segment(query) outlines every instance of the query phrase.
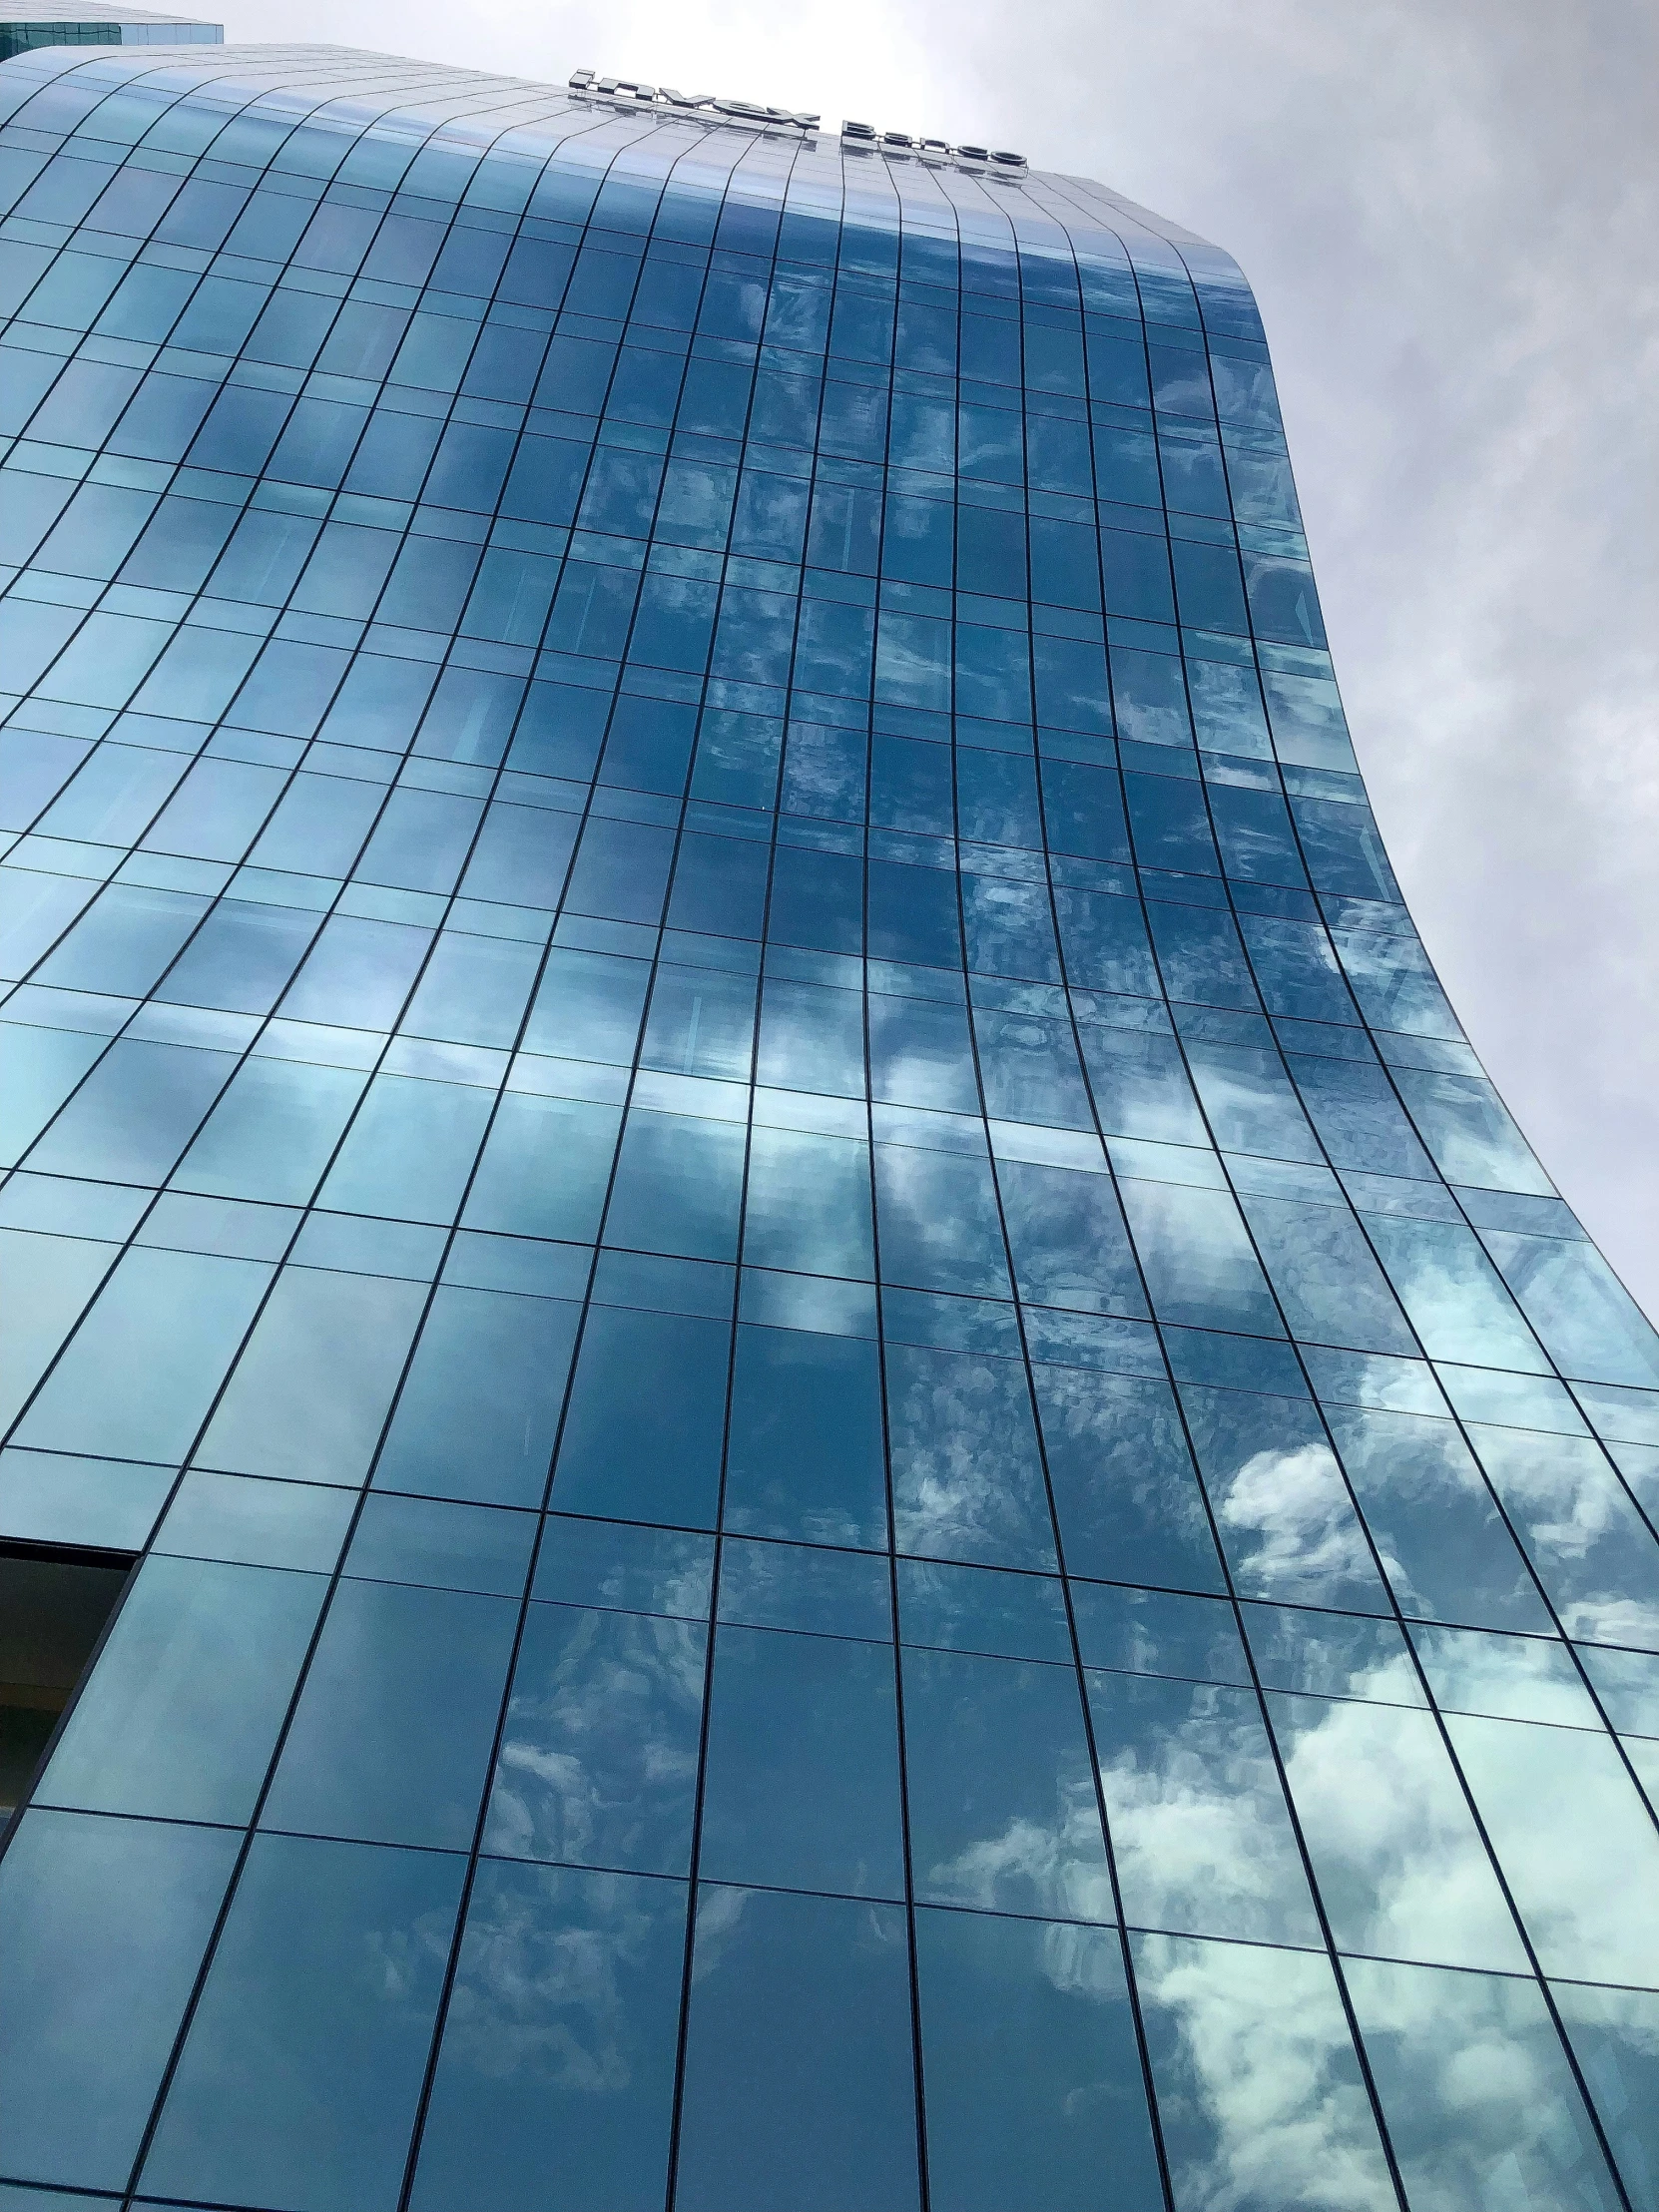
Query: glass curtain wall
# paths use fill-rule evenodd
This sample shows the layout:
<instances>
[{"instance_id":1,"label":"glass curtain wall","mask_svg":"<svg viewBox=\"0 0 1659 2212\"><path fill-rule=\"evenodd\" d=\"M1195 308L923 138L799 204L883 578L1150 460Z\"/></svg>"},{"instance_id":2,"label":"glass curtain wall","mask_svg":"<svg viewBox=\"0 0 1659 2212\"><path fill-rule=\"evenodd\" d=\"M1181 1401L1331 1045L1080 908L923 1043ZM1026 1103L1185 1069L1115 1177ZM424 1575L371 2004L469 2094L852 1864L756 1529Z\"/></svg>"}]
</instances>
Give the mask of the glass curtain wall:
<instances>
[{"instance_id":1,"label":"glass curtain wall","mask_svg":"<svg viewBox=\"0 0 1659 2212\"><path fill-rule=\"evenodd\" d=\"M1005 178L641 111L427 64L270 48L32 53L0 69L3 473L5 1365L0 1539L139 1561L0 1864L0 2208L189 2203L274 2212L1445 2212L1659 2205L1659 1344L1539 1168L1464 1040L1401 903L1348 744L1256 309L1227 257L1086 182Z\"/></svg>"}]
</instances>

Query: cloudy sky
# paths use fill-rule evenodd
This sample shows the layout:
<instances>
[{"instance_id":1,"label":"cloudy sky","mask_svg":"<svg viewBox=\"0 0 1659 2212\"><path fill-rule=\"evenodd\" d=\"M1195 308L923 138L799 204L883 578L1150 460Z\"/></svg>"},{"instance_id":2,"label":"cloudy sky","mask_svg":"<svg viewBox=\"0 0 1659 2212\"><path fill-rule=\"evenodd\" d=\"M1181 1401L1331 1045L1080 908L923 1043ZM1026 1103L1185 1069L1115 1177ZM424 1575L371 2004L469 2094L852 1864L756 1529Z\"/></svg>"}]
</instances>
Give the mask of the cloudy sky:
<instances>
[{"instance_id":1,"label":"cloudy sky","mask_svg":"<svg viewBox=\"0 0 1659 2212\"><path fill-rule=\"evenodd\" d=\"M228 38L317 40L442 59L558 82L576 65L1024 151L1036 166L1094 176L1230 249L1252 278L1267 322L1332 641L1362 762L1406 895L1477 1049L1562 1189L1639 1298L1659 1317L1659 13L1643 0L842 0L811 10L752 0L227 0Z\"/></svg>"}]
</instances>

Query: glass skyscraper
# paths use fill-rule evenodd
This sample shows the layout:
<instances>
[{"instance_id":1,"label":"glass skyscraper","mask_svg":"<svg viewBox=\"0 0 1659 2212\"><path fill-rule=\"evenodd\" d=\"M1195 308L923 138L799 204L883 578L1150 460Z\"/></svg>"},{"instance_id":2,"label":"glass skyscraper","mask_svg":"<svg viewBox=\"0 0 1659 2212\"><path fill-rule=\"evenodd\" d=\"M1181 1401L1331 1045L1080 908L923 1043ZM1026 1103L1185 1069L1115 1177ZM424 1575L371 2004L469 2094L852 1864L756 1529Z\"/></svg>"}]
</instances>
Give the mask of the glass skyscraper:
<instances>
[{"instance_id":1,"label":"glass skyscraper","mask_svg":"<svg viewBox=\"0 0 1659 2212\"><path fill-rule=\"evenodd\" d=\"M0 1874L0 2212L131 2202L296 2212L1655 2212L1659 2187L1659 1343L1540 1170L1465 1043L1401 903L1349 749L1255 305L1227 256L1096 186L1000 156L591 80L566 90L327 49L43 47L0 69L5 964L0 1697L13 1821Z\"/></svg>"}]
</instances>

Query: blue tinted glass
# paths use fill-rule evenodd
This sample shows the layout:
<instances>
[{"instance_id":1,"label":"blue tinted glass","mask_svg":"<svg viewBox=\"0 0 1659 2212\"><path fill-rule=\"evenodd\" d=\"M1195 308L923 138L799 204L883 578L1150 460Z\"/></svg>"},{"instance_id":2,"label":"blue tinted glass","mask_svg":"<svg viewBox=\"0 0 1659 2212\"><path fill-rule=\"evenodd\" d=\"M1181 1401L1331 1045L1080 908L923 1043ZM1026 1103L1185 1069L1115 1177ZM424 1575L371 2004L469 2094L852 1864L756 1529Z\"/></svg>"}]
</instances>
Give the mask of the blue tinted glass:
<instances>
[{"instance_id":1,"label":"blue tinted glass","mask_svg":"<svg viewBox=\"0 0 1659 2212\"><path fill-rule=\"evenodd\" d=\"M374 1475L380 1486L500 1504L539 1505L546 1483L577 1317L575 1306L559 1301L447 1286L439 1290L429 1311Z\"/></svg>"},{"instance_id":2,"label":"blue tinted glass","mask_svg":"<svg viewBox=\"0 0 1659 2212\"><path fill-rule=\"evenodd\" d=\"M877 1351L870 1342L791 1330L739 1327L727 1464L726 1525L752 1534L869 1545L884 1542L886 1517Z\"/></svg>"},{"instance_id":3,"label":"blue tinted glass","mask_svg":"<svg viewBox=\"0 0 1659 2212\"><path fill-rule=\"evenodd\" d=\"M716 1639L701 1865L708 1878L889 1898L903 1895L894 1681L890 1646L723 1625Z\"/></svg>"},{"instance_id":4,"label":"blue tinted glass","mask_svg":"<svg viewBox=\"0 0 1659 2212\"><path fill-rule=\"evenodd\" d=\"M1265 2206L1318 2196L1336 2159L1345 2173L1345 2190L1357 2203L1387 2205L1393 2192L1350 2029L1330 1966L1322 1955L1252 1945L1206 1942L1166 1936L1134 1936L1130 1942L1176 2204L1200 2204L1249 2160L1252 2199ZM1247 2081L1264 2079L1271 2089L1266 2104L1241 2094Z\"/></svg>"},{"instance_id":5,"label":"blue tinted glass","mask_svg":"<svg viewBox=\"0 0 1659 2212\"><path fill-rule=\"evenodd\" d=\"M730 1332L720 1323L680 1316L594 1309L584 1337L551 1499L560 1511L712 1526L718 1485ZM642 1374L652 1378L648 1393L635 1388Z\"/></svg>"},{"instance_id":6,"label":"blue tinted glass","mask_svg":"<svg viewBox=\"0 0 1659 2212\"><path fill-rule=\"evenodd\" d=\"M591 1603L612 1609L648 1611L699 1619L708 1617L714 1546L712 1538L639 1525L580 1519L555 1513L545 1520L533 1587L535 1597L570 1603Z\"/></svg>"},{"instance_id":7,"label":"blue tinted glass","mask_svg":"<svg viewBox=\"0 0 1659 2212\"><path fill-rule=\"evenodd\" d=\"M790 1544L763 1543L732 1537L722 1547L719 1611L720 1621L889 1641L892 1630L887 1562L855 1553Z\"/></svg>"},{"instance_id":8,"label":"blue tinted glass","mask_svg":"<svg viewBox=\"0 0 1659 2212\"><path fill-rule=\"evenodd\" d=\"M904 1658L905 1756L915 1891L920 1900L1083 1920L1115 1920L1077 1680L1073 1668L1017 1663L967 1654L911 1651Z\"/></svg>"},{"instance_id":9,"label":"blue tinted glass","mask_svg":"<svg viewBox=\"0 0 1659 2212\"><path fill-rule=\"evenodd\" d=\"M1412 2194L1442 2185L1449 2164L1470 2196L1518 2184L1542 2199L1611 2207L1620 2200L1540 1992L1530 1980L1461 1974L1362 1959L1348 1969L1352 1996L1397 2159ZM1502 2083L1488 2076L1469 2105L1449 2113L1442 2083L1459 2072L1463 2054L1496 2041L1510 2054L1514 2072Z\"/></svg>"},{"instance_id":10,"label":"blue tinted glass","mask_svg":"<svg viewBox=\"0 0 1659 2212\"><path fill-rule=\"evenodd\" d=\"M1024 1369L1011 1361L897 1345L888 1354L887 1380L896 1536L900 1549L988 1564L1053 1568L1053 1546Z\"/></svg>"},{"instance_id":11,"label":"blue tinted glass","mask_svg":"<svg viewBox=\"0 0 1659 2212\"><path fill-rule=\"evenodd\" d=\"M514 2211L529 2200L575 2212L595 2203L642 2208L662 2202L666 2180L685 1937L686 1893L680 1884L484 1862L471 1895L410 2202L424 2212Z\"/></svg>"},{"instance_id":12,"label":"blue tinted glass","mask_svg":"<svg viewBox=\"0 0 1659 2212\"><path fill-rule=\"evenodd\" d=\"M41 1802L132 1814L239 1823L251 1818L327 1586L322 1576L157 1556L145 1563L122 1608L106 1648L111 1660L79 1702L36 1793Z\"/></svg>"},{"instance_id":13,"label":"blue tinted glass","mask_svg":"<svg viewBox=\"0 0 1659 2212\"><path fill-rule=\"evenodd\" d=\"M354 1577L514 1596L522 1594L537 1524L533 1514L385 1494L366 1497L343 1563L343 1572Z\"/></svg>"},{"instance_id":14,"label":"blue tinted glass","mask_svg":"<svg viewBox=\"0 0 1659 2212\"><path fill-rule=\"evenodd\" d=\"M930 2200L955 2212L988 2212L1015 2202L1050 2208L1089 2201L1103 2170L1111 2172L1116 2201L1139 2212L1164 2204L1117 1932L1001 1919L985 1915L923 1911L916 1916Z\"/></svg>"},{"instance_id":15,"label":"blue tinted glass","mask_svg":"<svg viewBox=\"0 0 1659 2212\"><path fill-rule=\"evenodd\" d=\"M897 1568L900 1634L904 1643L953 1650L968 1650L1069 1664L1072 1656L1069 1628L1059 1582L1052 1578L902 1559Z\"/></svg>"},{"instance_id":16,"label":"blue tinted glass","mask_svg":"<svg viewBox=\"0 0 1659 2212\"><path fill-rule=\"evenodd\" d=\"M266 1826L464 1850L476 1821L516 1620L516 1607L506 1599L364 1581L343 1581L335 1592L266 1806Z\"/></svg>"},{"instance_id":17,"label":"blue tinted glass","mask_svg":"<svg viewBox=\"0 0 1659 2212\"><path fill-rule=\"evenodd\" d=\"M903 1913L893 1906L710 1887L700 1895L686 2062L687 2119L681 2138L679 2199L706 2212L760 2212L776 2203L780 2175L788 2175L792 2201L814 2212L840 2212L849 2203L903 2212L918 2204L907 1956ZM816 1993L810 2012L799 2004L803 1986Z\"/></svg>"},{"instance_id":18,"label":"blue tinted glass","mask_svg":"<svg viewBox=\"0 0 1659 2212\"><path fill-rule=\"evenodd\" d=\"M125 2183L233 1867L238 1839L228 1832L154 1822L120 1821L39 1810L27 1815L9 1846L0 1882L8 1969L1 2013L7 2082L6 2159L12 2171L60 2185L120 2189Z\"/></svg>"},{"instance_id":19,"label":"blue tinted glass","mask_svg":"<svg viewBox=\"0 0 1659 2212\"><path fill-rule=\"evenodd\" d=\"M1033 1375L1066 1565L1075 1574L1201 1588L1220 1587L1220 1564L1171 1390L1165 1382L1094 1374L1078 1369L1042 1366Z\"/></svg>"},{"instance_id":20,"label":"blue tinted glass","mask_svg":"<svg viewBox=\"0 0 1659 2212\"><path fill-rule=\"evenodd\" d=\"M529 1609L512 1683L485 1830L485 1849L507 1856L672 1875L685 1873L690 1861L707 1639L700 1623L540 1603Z\"/></svg>"},{"instance_id":21,"label":"blue tinted glass","mask_svg":"<svg viewBox=\"0 0 1659 2212\"><path fill-rule=\"evenodd\" d=\"M0 1545L145 1555L87 1675L84 1638L0 1665L26 1767L70 1707L0 1876L24 1979L3 2000L25 2094L0 2110L0 2196L73 2190L264 2207L1008 2207L1608 2203L1649 2203L1659 1581L1659 1340L1582 1234L1465 1042L1382 847L1330 660L1260 314L1227 255L1098 186L971 145L813 131L782 112L608 79L508 89L423 63L273 48L246 84L185 24L164 73L94 23L5 62L8 331L3 907ZM193 1986L203 1990L142 2176L132 2174ZM253 1858L217 1935L231 1836L259 1813Z\"/></svg>"},{"instance_id":22,"label":"blue tinted glass","mask_svg":"<svg viewBox=\"0 0 1659 2212\"><path fill-rule=\"evenodd\" d=\"M271 1836L257 1839L244 1871L144 2168L144 2187L156 2193L224 2196L228 2187L256 2190L269 2201L341 2208L393 2199L400 2180L442 1980L441 1962L458 1904L464 1862L447 1855ZM331 1990L326 2008L310 2001L319 1982ZM386 1973L388 1952L403 1961L400 1972Z\"/></svg>"}]
</instances>

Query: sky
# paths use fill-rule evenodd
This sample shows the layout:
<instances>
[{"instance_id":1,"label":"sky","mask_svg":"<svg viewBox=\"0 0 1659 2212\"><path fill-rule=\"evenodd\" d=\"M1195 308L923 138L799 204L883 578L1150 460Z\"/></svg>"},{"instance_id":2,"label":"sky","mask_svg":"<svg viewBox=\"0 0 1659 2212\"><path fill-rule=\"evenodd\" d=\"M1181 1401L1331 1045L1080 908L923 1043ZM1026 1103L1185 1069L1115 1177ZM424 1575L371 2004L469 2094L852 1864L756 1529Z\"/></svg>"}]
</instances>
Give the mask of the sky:
<instances>
[{"instance_id":1,"label":"sky","mask_svg":"<svg viewBox=\"0 0 1659 2212\"><path fill-rule=\"evenodd\" d=\"M844 0L809 11L751 0L228 0L228 39L315 41L437 59L559 83L577 66L1026 153L1033 166L1096 178L1229 250L1252 280L1267 326L1333 652L1360 758L1397 874L1471 1041L1559 1187L1650 1315L1659 1318L1659 12L1642 0Z\"/></svg>"}]
</instances>

